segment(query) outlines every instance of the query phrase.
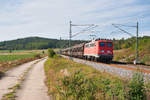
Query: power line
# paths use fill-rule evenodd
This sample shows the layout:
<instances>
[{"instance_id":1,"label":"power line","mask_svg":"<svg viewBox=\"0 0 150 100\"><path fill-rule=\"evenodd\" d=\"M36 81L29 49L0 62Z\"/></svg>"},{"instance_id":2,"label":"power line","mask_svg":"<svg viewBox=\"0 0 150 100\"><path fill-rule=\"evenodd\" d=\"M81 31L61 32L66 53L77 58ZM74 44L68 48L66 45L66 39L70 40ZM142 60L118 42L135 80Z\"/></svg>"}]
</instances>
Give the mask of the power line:
<instances>
[{"instance_id":1,"label":"power line","mask_svg":"<svg viewBox=\"0 0 150 100\"><path fill-rule=\"evenodd\" d=\"M137 26L131 26L119 24L112 24L114 27L120 30L125 33L126 33L131 36L134 37L135 37L135 36L128 32L122 29L117 25L119 25L127 27L132 27L136 28L136 58L134 62L134 64L137 64L138 62L138 56L139 56L138 52L139 54L138 49L138 33L139 35L138 28L139 30L138 21L136 25Z\"/></svg>"},{"instance_id":2,"label":"power line","mask_svg":"<svg viewBox=\"0 0 150 100\"><path fill-rule=\"evenodd\" d=\"M81 33L86 33L90 31L92 29L97 27L97 25L93 25L95 26L90 26L84 29L79 32L75 33L72 37L74 37Z\"/></svg>"},{"instance_id":3,"label":"power line","mask_svg":"<svg viewBox=\"0 0 150 100\"><path fill-rule=\"evenodd\" d=\"M117 24L111 24L116 28L117 28L125 33L126 33L132 37L133 37L135 36L130 33L124 30L117 26Z\"/></svg>"},{"instance_id":4,"label":"power line","mask_svg":"<svg viewBox=\"0 0 150 100\"><path fill-rule=\"evenodd\" d=\"M137 27L135 26L125 25L121 24L115 24L115 25L127 27Z\"/></svg>"}]
</instances>

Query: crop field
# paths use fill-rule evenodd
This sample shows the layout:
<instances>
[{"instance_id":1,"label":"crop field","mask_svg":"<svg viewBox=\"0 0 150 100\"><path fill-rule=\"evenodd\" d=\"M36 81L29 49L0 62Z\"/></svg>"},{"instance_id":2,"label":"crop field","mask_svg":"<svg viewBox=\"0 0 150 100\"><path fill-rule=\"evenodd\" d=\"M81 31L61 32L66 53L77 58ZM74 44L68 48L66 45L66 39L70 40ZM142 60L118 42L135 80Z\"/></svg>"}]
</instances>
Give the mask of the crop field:
<instances>
[{"instance_id":1,"label":"crop field","mask_svg":"<svg viewBox=\"0 0 150 100\"><path fill-rule=\"evenodd\" d=\"M44 51L46 54L46 50L15 50L11 51L7 50L0 50L0 55L20 55L25 54L38 53L42 53Z\"/></svg>"},{"instance_id":2,"label":"crop field","mask_svg":"<svg viewBox=\"0 0 150 100\"><path fill-rule=\"evenodd\" d=\"M18 60L28 58L33 58L35 54L26 54L22 55L0 55L0 62L4 62Z\"/></svg>"},{"instance_id":3,"label":"crop field","mask_svg":"<svg viewBox=\"0 0 150 100\"><path fill-rule=\"evenodd\" d=\"M1 50L0 53L0 72L4 72L11 68L24 63L30 61L35 60L33 59L38 59L39 57L44 56L45 53L46 55L46 51L44 50L19 50L11 51L11 52L7 50Z\"/></svg>"},{"instance_id":4,"label":"crop field","mask_svg":"<svg viewBox=\"0 0 150 100\"><path fill-rule=\"evenodd\" d=\"M27 58L35 58L33 57L37 54L42 54L42 51L40 50L29 50L23 51L25 50L20 50L12 51L11 53L7 50L2 50L4 51L0 51L0 62L5 62L10 61L19 60Z\"/></svg>"}]
</instances>

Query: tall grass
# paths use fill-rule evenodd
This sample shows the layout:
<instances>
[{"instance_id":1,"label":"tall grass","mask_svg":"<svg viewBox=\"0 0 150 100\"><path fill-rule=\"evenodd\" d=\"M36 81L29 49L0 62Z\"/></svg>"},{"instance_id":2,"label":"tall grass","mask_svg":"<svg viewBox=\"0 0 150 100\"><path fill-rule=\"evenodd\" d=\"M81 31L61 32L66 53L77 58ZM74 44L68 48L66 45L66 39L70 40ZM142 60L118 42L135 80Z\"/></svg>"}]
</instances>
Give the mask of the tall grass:
<instances>
[{"instance_id":1,"label":"tall grass","mask_svg":"<svg viewBox=\"0 0 150 100\"><path fill-rule=\"evenodd\" d=\"M58 57L50 58L48 59L45 64L45 73L47 77L46 82L49 91L48 92L53 98L53 100L146 100L146 95L150 94L149 93L148 90L150 84L147 85L147 89L145 89L145 84L143 79L144 79L142 75L138 73L138 74L135 73L132 80L129 82L125 80L123 80L110 74L98 71L86 65L81 64L56 56Z\"/></svg>"},{"instance_id":2,"label":"tall grass","mask_svg":"<svg viewBox=\"0 0 150 100\"><path fill-rule=\"evenodd\" d=\"M80 64L60 57L54 58L49 58L45 64L45 71L47 78L46 82L49 89L49 93L53 98L55 100L115 100L120 99L125 100L125 96L124 89L125 85L123 84L123 80L122 80L107 73L104 73L96 70L86 65Z\"/></svg>"}]
</instances>

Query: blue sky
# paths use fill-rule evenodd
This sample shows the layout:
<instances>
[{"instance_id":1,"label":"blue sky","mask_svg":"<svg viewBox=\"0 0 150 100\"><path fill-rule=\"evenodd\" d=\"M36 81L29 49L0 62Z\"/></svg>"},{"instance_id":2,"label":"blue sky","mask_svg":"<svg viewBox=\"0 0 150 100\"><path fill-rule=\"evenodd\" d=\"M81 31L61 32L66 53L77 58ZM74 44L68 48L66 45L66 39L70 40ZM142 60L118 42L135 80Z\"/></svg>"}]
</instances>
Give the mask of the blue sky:
<instances>
[{"instance_id":1,"label":"blue sky","mask_svg":"<svg viewBox=\"0 0 150 100\"><path fill-rule=\"evenodd\" d=\"M111 25L113 24L111 23L120 24L131 25L135 25L138 20L139 24L139 30L140 36L149 35L150 37L150 0L0 0L0 41L9 40L26 37L33 36L38 36L50 38L58 38L58 40L61 36L63 40L68 38L69 26L69 22L71 19L74 24L95 24L99 26L93 30L90 31L92 32L84 33L80 34L74 38L72 39L88 39L92 38L88 35L94 34L98 39L98 37L103 38L125 38L129 37L128 35L124 33L119 31ZM73 27L72 29L74 34L87 27ZM130 32L134 35L136 31L135 28L120 27L122 28L129 31Z\"/></svg>"}]
</instances>

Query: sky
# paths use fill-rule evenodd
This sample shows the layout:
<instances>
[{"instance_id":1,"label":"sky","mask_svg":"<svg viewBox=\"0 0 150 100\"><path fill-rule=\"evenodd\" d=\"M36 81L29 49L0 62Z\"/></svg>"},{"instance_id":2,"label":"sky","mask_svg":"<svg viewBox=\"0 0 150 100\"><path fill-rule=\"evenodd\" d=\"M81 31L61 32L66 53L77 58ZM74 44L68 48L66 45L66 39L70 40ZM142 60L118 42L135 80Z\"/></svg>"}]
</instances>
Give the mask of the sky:
<instances>
[{"instance_id":1,"label":"sky","mask_svg":"<svg viewBox=\"0 0 150 100\"><path fill-rule=\"evenodd\" d=\"M69 39L69 21L71 20L73 24L82 25L89 24L93 24L98 26L87 32L81 33L71 39L89 39L93 38L89 35L95 35L96 38L117 38L115 39L131 37L129 35L120 31L116 28L111 25L114 24L121 24L129 26L136 26L137 20L139 23L139 36L150 36L150 0L0 0L0 41L12 40L14 39L35 36L50 38L54 38L59 39L60 37L63 39ZM89 26L72 26L72 33L73 35L79 32L88 27ZM118 26L121 28L129 32L134 36L136 35L136 27L132 27Z\"/></svg>"}]
</instances>

